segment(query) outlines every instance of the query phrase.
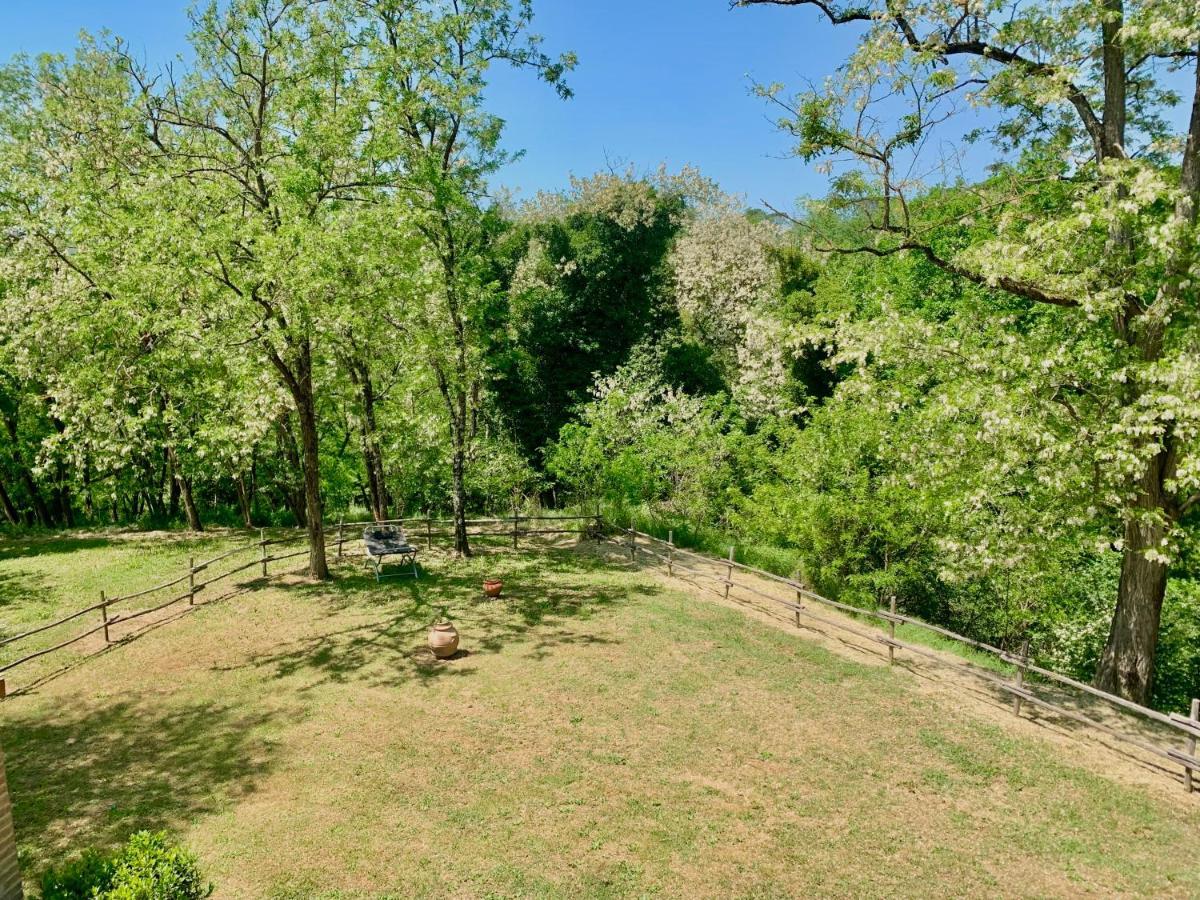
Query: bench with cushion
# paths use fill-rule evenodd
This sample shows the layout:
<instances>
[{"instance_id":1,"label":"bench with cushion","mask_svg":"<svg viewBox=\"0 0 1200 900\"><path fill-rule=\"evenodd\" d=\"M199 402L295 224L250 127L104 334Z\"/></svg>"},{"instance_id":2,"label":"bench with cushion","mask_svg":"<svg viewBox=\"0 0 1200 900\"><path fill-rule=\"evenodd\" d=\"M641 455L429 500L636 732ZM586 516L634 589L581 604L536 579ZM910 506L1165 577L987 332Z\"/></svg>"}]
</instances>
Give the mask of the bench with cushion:
<instances>
[{"instance_id":1,"label":"bench with cushion","mask_svg":"<svg viewBox=\"0 0 1200 900\"><path fill-rule=\"evenodd\" d=\"M387 557L399 557L398 564L406 568L411 566L411 575L418 577L416 562L417 548L409 543L403 529L393 525L372 525L363 530L363 538L366 549L367 558L373 567L377 582L383 577L391 577L410 574L406 571L400 571L387 574L383 572L384 562Z\"/></svg>"}]
</instances>

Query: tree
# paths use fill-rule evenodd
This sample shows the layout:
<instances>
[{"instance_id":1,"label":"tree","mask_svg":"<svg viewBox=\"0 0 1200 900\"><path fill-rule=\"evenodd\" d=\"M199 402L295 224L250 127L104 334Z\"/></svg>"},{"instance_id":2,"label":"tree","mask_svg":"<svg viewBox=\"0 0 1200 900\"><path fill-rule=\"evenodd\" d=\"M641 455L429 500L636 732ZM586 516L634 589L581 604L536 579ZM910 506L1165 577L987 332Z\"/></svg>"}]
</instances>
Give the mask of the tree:
<instances>
[{"instance_id":1,"label":"tree","mask_svg":"<svg viewBox=\"0 0 1200 900\"><path fill-rule=\"evenodd\" d=\"M869 239L850 242L836 226L822 233L819 246L832 254L915 255L960 279L1050 310L1089 345L1103 348L1101 364L1066 373L1048 356L1058 387L1055 403L1070 409L1078 398L1101 394L1115 398L1098 434L1081 422L1073 444L1097 462L1094 499L1117 513L1122 532L1112 537L1122 556L1116 608L1095 680L1104 689L1143 702L1149 697L1168 567L1189 535L1189 516L1200 501L1200 385L1196 364L1197 211L1200 199L1200 15L1193 4L1092 0L1065 7L1039 4L888 0L846 5L816 0L742 0L734 5L811 7L833 24L861 28L860 44L843 69L823 87L789 100L777 84L760 89L781 111L780 125L796 137L799 156L847 166L834 178L830 210L869 225ZM967 110L985 108L984 123L996 149L994 175L968 192L970 203L943 219L937 203L919 203L929 184L911 173L955 170L951 160L930 160L928 147ZM1189 97L1182 125L1172 124L1173 77Z\"/></svg>"},{"instance_id":2,"label":"tree","mask_svg":"<svg viewBox=\"0 0 1200 900\"><path fill-rule=\"evenodd\" d=\"M493 382L512 429L529 455L536 454L556 436L578 406L586 402L596 376L611 376L641 340L677 324L670 296L669 271L665 262L685 215L687 180L662 173L644 179L626 171L573 179L569 192L540 195L523 208L506 242L513 250L507 278L506 302L493 348Z\"/></svg>"},{"instance_id":3,"label":"tree","mask_svg":"<svg viewBox=\"0 0 1200 900\"><path fill-rule=\"evenodd\" d=\"M353 15L365 18L364 45L372 62L372 98L377 105L373 121L396 154L401 186L417 227L427 242L433 260L431 289L410 319L409 336L416 338L432 370L445 410L451 445L451 488L455 552L470 555L466 526L466 472L484 378L481 359L480 312L494 289L487 252L494 228L481 208L487 177L508 159L499 145L502 121L484 109L487 70L495 61L533 70L564 98L571 96L562 76L575 64L571 54L554 59L540 50L540 39L529 31L532 19L532 0L451 0L447 3L416 0L358 0L349 6Z\"/></svg>"}]
</instances>

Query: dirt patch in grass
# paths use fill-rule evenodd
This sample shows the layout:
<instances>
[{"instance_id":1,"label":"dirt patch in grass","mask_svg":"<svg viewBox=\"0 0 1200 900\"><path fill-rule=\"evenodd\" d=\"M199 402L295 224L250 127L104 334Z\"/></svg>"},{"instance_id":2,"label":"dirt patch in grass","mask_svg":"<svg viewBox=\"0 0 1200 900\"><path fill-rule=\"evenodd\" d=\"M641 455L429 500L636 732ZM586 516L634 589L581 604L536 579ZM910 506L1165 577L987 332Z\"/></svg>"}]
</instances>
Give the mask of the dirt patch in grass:
<instances>
[{"instance_id":1,"label":"dirt patch in grass","mask_svg":"<svg viewBox=\"0 0 1200 900\"><path fill-rule=\"evenodd\" d=\"M562 548L525 553L493 552L465 562L426 552L422 579L375 582L355 561L342 561L334 584L259 582L59 676L0 707L23 861L28 875L76 847L114 843L141 827L166 827L198 852L221 897L539 896L1074 895L1084 893L1188 896L1200 892L1198 810L1065 761L1057 744L954 705L910 675L837 651L595 555ZM462 657L436 663L422 647L431 622L451 618L462 633ZM492 573L505 579L505 600L483 602L479 582Z\"/></svg>"}]
</instances>

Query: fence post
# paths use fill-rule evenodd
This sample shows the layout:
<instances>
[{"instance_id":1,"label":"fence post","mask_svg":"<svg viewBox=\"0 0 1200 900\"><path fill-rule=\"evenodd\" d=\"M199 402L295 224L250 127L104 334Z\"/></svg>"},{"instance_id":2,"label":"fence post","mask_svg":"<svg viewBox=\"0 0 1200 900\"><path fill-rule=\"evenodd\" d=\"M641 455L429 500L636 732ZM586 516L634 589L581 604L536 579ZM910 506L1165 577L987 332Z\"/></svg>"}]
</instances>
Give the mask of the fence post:
<instances>
[{"instance_id":1,"label":"fence post","mask_svg":"<svg viewBox=\"0 0 1200 900\"><path fill-rule=\"evenodd\" d=\"M520 519L518 511L514 508L513 513L513 521L512 542L514 550L518 549L518 537L519 519Z\"/></svg>"},{"instance_id":2,"label":"fence post","mask_svg":"<svg viewBox=\"0 0 1200 900\"><path fill-rule=\"evenodd\" d=\"M1192 699L1190 709L1190 720L1200 726L1200 699ZM1190 767L1185 767L1185 787L1189 795L1193 789L1193 769ZM1197 738L1194 736L1189 736L1187 740L1187 748L1189 756L1195 757L1197 746Z\"/></svg>"},{"instance_id":3,"label":"fence post","mask_svg":"<svg viewBox=\"0 0 1200 900\"><path fill-rule=\"evenodd\" d=\"M1030 641L1027 637L1023 642L1021 650L1021 657L1020 661L1017 665L1017 669L1015 677L1015 685L1018 689L1023 688L1025 677L1025 668L1028 662L1029 648ZM1013 714L1019 716L1022 708L1022 698L1019 694L1015 694L1013 701Z\"/></svg>"},{"instance_id":4,"label":"fence post","mask_svg":"<svg viewBox=\"0 0 1200 900\"><path fill-rule=\"evenodd\" d=\"M266 577L268 573L267 564L267 546L265 536L265 528L260 528L260 543L261 571L262 576Z\"/></svg>"},{"instance_id":5,"label":"fence post","mask_svg":"<svg viewBox=\"0 0 1200 900\"><path fill-rule=\"evenodd\" d=\"M427 549L432 550L432 519L427 512L426 522L427 540Z\"/></svg>"},{"instance_id":6,"label":"fence post","mask_svg":"<svg viewBox=\"0 0 1200 900\"><path fill-rule=\"evenodd\" d=\"M895 647L894 643L896 634L896 623L894 618L889 619L889 635L892 642L888 645L889 661L890 665L894 664L895 658ZM890 598L889 608L892 616L896 616L897 602L894 593Z\"/></svg>"},{"instance_id":7,"label":"fence post","mask_svg":"<svg viewBox=\"0 0 1200 900\"><path fill-rule=\"evenodd\" d=\"M669 530L667 553L667 561L668 575L673 575L673 552L674 548L673 541L673 530Z\"/></svg>"},{"instance_id":8,"label":"fence post","mask_svg":"<svg viewBox=\"0 0 1200 900\"><path fill-rule=\"evenodd\" d=\"M727 567L727 575L724 586L724 598L727 600L729 596L730 582L732 581L733 567L730 563ZM734 560L735 552L735 547L731 545L729 553L729 561L731 564Z\"/></svg>"},{"instance_id":9,"label":"fence post","mask_svg":"<svg viewBox=\"0 0 1200 900\"><path fill-rule=\"evenodd\" d=\"M102 589L100 593L101 603L101 608L103 623L103 629L106 645L111 643L109 628L108 606L105 593Z\"/></svg>"},{"instance_id":10,"label":"fence post","mask_svg":"<svg viewBox=\"0 0 1200 900\"><path fill-rule=\"evenodd\" d=\"M636 543L636 534L633 521L631 518L629 529L629 550L631 563L636 563L637 546Z\"/></svg>"},{"instance_id":11,"label":"fence post","mask_svg":"<svg viewBox=\"0 0 1200 900\"><path fill-rule=\"evenodd\" d=\"M195 597L196 593L195 578L196 569L195 564L195 556L189 558L189 605L194 605Z\"/></svg>"},{"instance_id":12,"label":"fence post","mask_svg":"<svg viewBox=\"0 0 1200 900\"><path fill-rule=\"evenodd\" d=\"M344 531L344 515L339 517L338 530L338 535L337 558L340 559L343 557Z\"/></svg>"}]
</instances>

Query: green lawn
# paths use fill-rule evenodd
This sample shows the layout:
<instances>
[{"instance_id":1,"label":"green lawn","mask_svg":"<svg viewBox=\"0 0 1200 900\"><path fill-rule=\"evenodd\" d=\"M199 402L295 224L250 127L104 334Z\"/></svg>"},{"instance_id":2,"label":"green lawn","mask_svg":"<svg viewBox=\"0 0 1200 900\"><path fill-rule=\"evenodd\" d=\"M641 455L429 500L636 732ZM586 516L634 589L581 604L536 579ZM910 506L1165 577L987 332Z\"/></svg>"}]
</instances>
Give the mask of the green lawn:
<instances>
[{"instance_id":1,"label":"green lawn","mask_svg":"<svg viewBox=\"0 0 1200 900\"><path fill-rule=\"evenodd\" d=\"M0 706L17 827L27 876L84 845L111 845L138 828L166 828L198 853L221 898L466 896L1074 896L1084 892L1188 896L1200 894L1200 804L1178 794L1138 789L1059 761L1055 747L977 720L913 689L910 673L848 660L802 638L575 549L499 551L466 562L428 553L422 579L376 582L348 561L330 586L295 579L256 582L78 665ZM71 606L109 584L142 586L195 550L175 540L82 538L0 548L4 628ZM463 632L462 656L439 664L422 648L429 624L444 616ZM491 572L504 575L506 601L480 603L478 582Z\"/></svg>"}]
</instances>

